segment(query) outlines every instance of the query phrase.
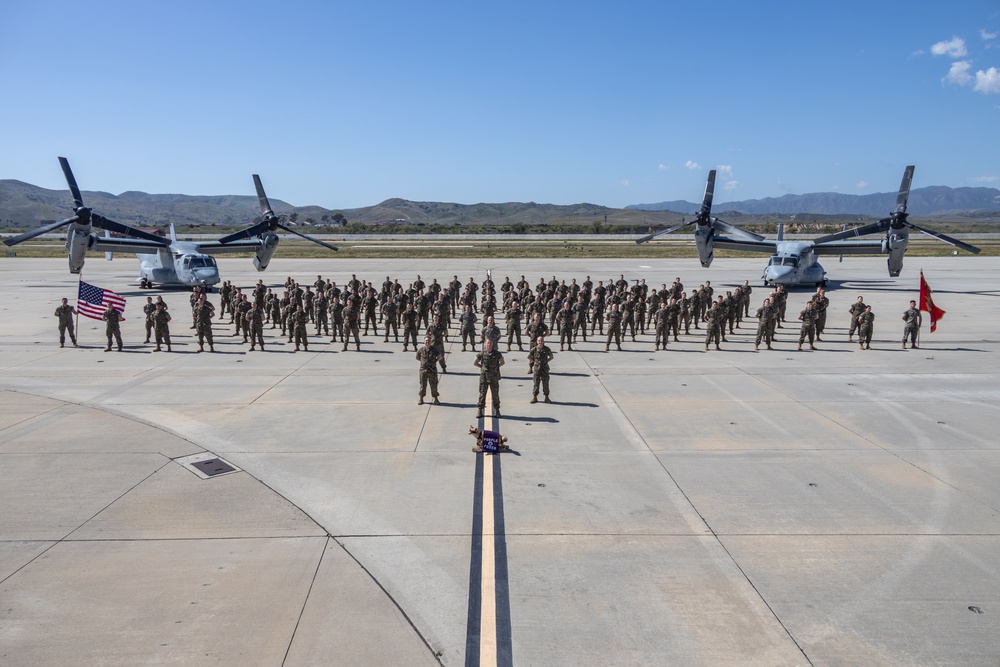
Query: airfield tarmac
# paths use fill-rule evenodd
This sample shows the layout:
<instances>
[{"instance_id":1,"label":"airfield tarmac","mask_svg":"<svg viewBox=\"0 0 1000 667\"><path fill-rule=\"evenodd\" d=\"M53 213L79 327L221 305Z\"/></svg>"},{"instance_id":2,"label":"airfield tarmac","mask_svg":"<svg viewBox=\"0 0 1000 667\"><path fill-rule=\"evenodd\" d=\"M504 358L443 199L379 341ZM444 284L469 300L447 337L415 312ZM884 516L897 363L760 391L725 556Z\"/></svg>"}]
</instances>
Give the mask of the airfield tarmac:
<instances>
[{"instance_id":1,"label":"airfield tarmac","mask_svg":"<svg viewBox=\"0 0 1000 667\"><path fill-rule=\"evenodd\" d=\"M0 259L5 295L0 332L0 661L5 665L408 665L427 664L620 665L999 664L1000 638L1000 258L909 258L901 279L888 278L880 258L829 259L831 314L819 351L794 351L799 327L788 321L773 352L754 352L750 322L717 351L704 352L702 330L654 354L651 333L611 354L595 339L555 356L551 404L531 404L525 352L506 353L500 426L514 452L494 457L470 452L478 382L473 357L451 339L439 406L417 406L417 362L398 345L368 336L359 353L314 340L306 354L266 333L268 352L251 352L216 323L217 354L194 354L185 293L137 289L134 261L88 259L83 279L126 295L125 352L104 353L103 323L81 318L80 348L59 349L53 310L62 296L75 300L76 282L63 260ZM379 285L387 274L405 281L493 276L571 278L643 277L654 287L679 275L688 287L710 279L717 293L751 278L753 309L764 297L760 258L719 260L707 271L694 260L280 260L258 275L247 260L220 259L223 278L248 287L260 277L275 287L289 274L307 285L319 274L344 284L353 272ZM933 335L925 321L919 350L900 350L901 314L917 293L921 266L946 314ZM151 353L138 316L145 296L161 293L171 306L175 353ZM872 351L847 341L847 309L860 293L877 315ZM182 464L192 455L219 456L240 470L204 480ZM791 321L812 290L796 290L788 301Z\"/></svg>"}]
</instances>

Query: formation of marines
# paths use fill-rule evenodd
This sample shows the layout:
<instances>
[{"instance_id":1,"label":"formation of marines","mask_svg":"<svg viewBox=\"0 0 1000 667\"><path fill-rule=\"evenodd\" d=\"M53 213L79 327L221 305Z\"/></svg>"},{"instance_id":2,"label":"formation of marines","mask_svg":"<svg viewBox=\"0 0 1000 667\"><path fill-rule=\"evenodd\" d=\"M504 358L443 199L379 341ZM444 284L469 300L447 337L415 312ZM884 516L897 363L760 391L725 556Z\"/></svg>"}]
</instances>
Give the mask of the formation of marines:
<instances>
[{"instance_id":1,"label":"formation of marines","mask_svg":"<svg viewBox=\"0 0 1000 667\"><path fill-rule=\"evenodd\" d=\"M667 351L668 343L704 333L705 350L720 349L751 315L751 288L749 281L717 295L710 280L688 291L678 276L669 286L651 287L642 279L582 280L540 279L533 287L523 274L516 283L507 276L498 288L489 273L480 286L472 276L464 283L456 276L444 285L435 278L426 284L420 276L405 285L388 275L379 287L354 275L342 287L318 275L312 284L304 286L289 276L279 293L261 281L246 291L226 280L220 289L218 314L207 293L195 286L188 301L200 351L214 352L213 321L234 325L234 334L253 350L265 351L265 330L277 331L299 350L309 351L310 338L330 336L329 343L361 351L361 337L378 336L382 327L383 343L401 344L406 352L411 345L419 363L419 403L423 405L428 387L434 403L440 403L438 371L448 373L446 343L453 332L462 340L462 351L477 353L473 363L480 371L479 411L482 417L487 390L499 417L499 378L504 361L500 346L524 352L527 343L528 372L533 378L532 403L542 394L545 402L550 402L550 365L556 354L546 343L548 337L559 337L559 351L573 351L573 345L595 337L603 338L605 351L622 350L623 340L638 342L637 336L651 335L655 351ZM782 285L767 294L752 316L757 322L753 348L772 350L786 317L788 292ZM820 286L801 310L798 349L822 341L831 300ZM172 351L167 303L160 297L148 297L143 308L147 345L155 337L157 351ZM860 295L849 308L849 341L857 332L860 349L871 349L875 315ZM61 347L67 331L76 346L73 318L77 313L64 298L54 314L58 317ZM922 317L913 300L904 315L904 349L908 339L915 348ZM108 352L115 342L121 351L120 314L109 306L103 317L107 324ZM504 332L496 322L502 316Z\"/></svg>"}]
</instances>

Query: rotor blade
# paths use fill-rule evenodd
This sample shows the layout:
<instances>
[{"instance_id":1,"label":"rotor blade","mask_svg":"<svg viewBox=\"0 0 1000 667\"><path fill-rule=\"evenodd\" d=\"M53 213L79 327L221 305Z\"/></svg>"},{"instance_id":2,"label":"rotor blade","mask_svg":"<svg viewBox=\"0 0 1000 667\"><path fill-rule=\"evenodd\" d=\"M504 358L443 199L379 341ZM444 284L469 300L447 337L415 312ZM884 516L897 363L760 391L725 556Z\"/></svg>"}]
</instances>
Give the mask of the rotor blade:
<instances>
[{"instance_id":1,"label":"rotor blade","mask_svg":"<svg viewBox=\"0 0 1000 667\"><path fill-rule=\"evenodd\" d=\"M307 240L332 250L338 251L338 248L290 228L279 223L275 223L275 226L295 235L299 236Z\"/></svg>"},{"instance_id":2,"label":"rotor blade","mask_svg":"<svg viewBox=\"0 0 1000 667\"><path fill-rule=\"evenodd\" d=\"M267 219L274 217L274 215L264 190L260 179L257 174L253 174L253 178L257 194L262 215Z\"/></svg>"},{"instance_id":3,"label":"rotor blade","mask_svg":"<svg viewBox=\"0 0 1000 667\"><path fill-rule=\"evenodd\" d=\"M936 238L973 254L979 254L981 249L953 238L942 233L923 228L909 222L904 222L907 226L928 235Z\"/></svg>"},{"instance_id":4,"label":"rotor blade","mask_svg":"<svg viewBox=\"0 0 1000 667\"><path fill-rule=\"evenodd\" d=\"M242 230L226 236L219 239L219 242L223 244L238 240L246 239L257 236L269 230L271 225L266 220L246 228Z\"/></svg>"},{"instance_id":5,"label":"rotor blade","mask_svg":"<svg viewBox=\"0 0 1000 667\"><path fill-rule=\"evenodd\" d=\"M896 213L905 213L912 179L915 167L914 164L906 167L897 196L896 209Z\"/></svg>"},{"instance_id":6,"label":"rotor blade","mask_svg":"<svg viewBox=\"0 0 1000 667\"><path fill-rule=\"evenodd\" d=\"M5 240L3 242L6 246L11 246L52 231L62 226L76 222L79 218L76 216L44 226Z\"/></svg>"},{"instance_id":7,"label":"rotor blade","mask_svg":"<svg viewBox=\"0 0 1000 667\"><path fill-rule=\"evenodd\" d=\"M96 214L92 214L91 218L92 224L96 227L128 236L145 240L161 244L165 246L170 244L165 238L119 223Z\"/></svg>"},{"instance_id":8,"label":"rotor blade","mask_svg":"<svg viewBox=\"0 0 1000 667\"><path fill-rule=\"evenodd\" d=\"M76 181L69 164L68 160L64 157L59 157L58 159L74 200L74 210L83 207L82 197Z\"/></svg>"},{"instance_id":9,"label":"rotor blade","mask_svg":"<svg viewBox=\"0 0 1000 667\"><path fill-rule=\"evenodd\" d=\"M891 218L884 218L879 221L833 234L814 239L815 244L819 244L836 241L840 240L884 231L888 228Z\"/></svg>"},{"instance_id":10,"label":"rotor blade","mask_svg":"<svg viewBox=\"0 0 1000 667\"><path fill-rule=\"evenodd\" d=\"M699 215L699 217L706 218L710 215L712 204L716 174L716 170L710 170L707 181L703 201Z\"/></svg>"},{"instance_id":11,"label":"rotor blade","mask_svg":"<svg viewBox=\"0 0 1000 667\"><path fill-rule=\"evenodd\" d=\"M717 218L713 218L712 220L714 228L731 234L756 241L763 241L765 237L725 222Z\"/></svg>"},{"instance_id":12,"label":"rotor blade","mask_svg":"<svg viewBox=\"0 0 1000 667\"><path fill-rule=\"evenodd\" d=\"M697 220L693 220L688 222L663 230L647 235L636 240L637 244L645 243L657 237L668 234L689 225L694 224Z\"/></svg>"}]
</instances>

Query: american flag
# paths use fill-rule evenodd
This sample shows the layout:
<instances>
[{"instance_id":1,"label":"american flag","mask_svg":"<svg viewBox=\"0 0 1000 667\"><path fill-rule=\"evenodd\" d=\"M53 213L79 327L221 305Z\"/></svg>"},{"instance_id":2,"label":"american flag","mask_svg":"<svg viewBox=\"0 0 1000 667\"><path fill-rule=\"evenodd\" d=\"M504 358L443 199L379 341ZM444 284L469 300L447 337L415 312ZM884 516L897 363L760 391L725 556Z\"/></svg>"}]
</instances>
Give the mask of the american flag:
<instances>
[{"instance_id":1,"label":"american flag","mask_svg":"<svg viewBox=\"0 0 1000 667\"><path fill-rule=\"evenodd\" d=\"M126 301L124 297L110 290L103 289L80 280L77 309L78 313L89 318L100 320L109 303L120 313L124 312Z\"/></svg>"}]
</instances>

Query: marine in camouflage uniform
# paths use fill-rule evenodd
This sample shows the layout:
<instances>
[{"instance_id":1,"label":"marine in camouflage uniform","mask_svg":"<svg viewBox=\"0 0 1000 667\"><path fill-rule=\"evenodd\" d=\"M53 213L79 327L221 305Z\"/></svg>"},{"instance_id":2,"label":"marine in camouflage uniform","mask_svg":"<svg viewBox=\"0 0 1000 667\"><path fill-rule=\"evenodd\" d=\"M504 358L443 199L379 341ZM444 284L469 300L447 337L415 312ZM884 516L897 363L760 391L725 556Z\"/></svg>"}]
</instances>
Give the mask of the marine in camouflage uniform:
<instances>
[{"instance_id":1,"label":"marine in camouflage uniform","mask_svg":"<svg viewBox=\"0 0 1000 667\"><path fill-rule=\"evenodd\" d=\"M419 320L419 314L414 308L412 302L407 303L406 309L402 314L404 352L406 351L409 343L412 342L414 349L418 349L417 339L417 335Z\"/></svg>"},{"instance_id":2,"label":"marine in camouflage uniform","mask_svg":"<svg viewBox=\"0 0 1000 667\"><path fill-rule=\"evenodd\" d=\"M906 342L908 338L911 340L911 348L915 349L918 347L917 342L920 327L922 323L922 316L919 310L916 306L916 301L911 300L909 309L904 312L902 319L905 323L902 344L903 349L906 349Z\"/></svg>"},{"instance_id":3,"label":"marine in camouflage uniform","mask_svg":"<svg viewBox=\"0 0 1000 667\"><path fill-rule=\"evenodd\" d=\"M551 404L550 395L550 380L549 363L554 357L553 351L544 344L544 339L539 337L534 345L528 355L529 364L533 367L533 386L531 403L537 403L540 385L544 395L544 401Z\"/></svg>"},{"instance_id":4,"label":"marine in camouflage uniform","mask_svg":"<svg viewBox=\"0 0 1000 667\"><path fill-rule=\"evenodd\" d=\"M560 336L560 350L564 350L564 344L572 352L572 340L575 316L573 312L570 308L570 304L567 299L558 312L557 322L558 321Z\"/></svg>"},{"instance_id":5,"label":"marine in camouflage uniform","mask_svg":"<svg viewBox=\"0 0 1000 667\"><path fill-rule=\"evenodd\" d=\"M505 363L502 353L495 349L493 340L487 338L484 344L484 350L479 352L473 364L480 369L478 411L477 418L482 418L485 407L487 390L491 392L494 410L496 417L501 417L499 388L500 368Z\"/></svg>"},{"instance_id":6,"label":"marine in camouflage uniform","mask_svg":"<svg viewBox=\"0 0 1000 667\"><path fill-rule=\"evenodd\" d=\"M199 345L199 352L204 352L204 343L207 338L211 353L214 352L214 344L211 320L215 317L215 311L214 307L203 295L200 299L198 304L194 310L197 324L196 326Z\"/></svg>"},{"instance_id":7,"label":"marine in camouflage uniform","mask_svg":"<svg viewBox=\"0 0 1000 667\"><path fill-rule=\"evenodd\" d=\"M347 351L350 337L353 336L356 346L356 350L360 352L360 315L359 308L351 299L347 303L344 307L343 311L345 335L343 351Z\"/></svg>"},{"instance_id":8,"label":"marine in camouflage uniform","mask_svg":"<svg viewBox=\"0 0 1000 667\"><path fill-rule=\"evenodd\" d=\"M486 322L481 333L481 339L484 343L488 339L492 340L494 344L494 348L496 348L501 337L501 332L498 326L496 326L493 316L486 317Z\"/></svg>"},{"instance_id":9,"label":"marine in camouflage uniform","mask_svg":"<svg viewBox=\"0 0 1000 667\"><path fill-rule=\"evenodd\" d=\"M239 335L242 330L244 343L248 342L249 332L247 328L247 324L246 315L250 310L254 302L250 302L244 293L235 305L232 311L235 316L235 320L237 324L235 335Z\"/></svg>"},{"instance_id":10,"label":"marine in camouflage uniform","mask_svg":"<svg viewBox=\"0 0 1000 667\"><path fill-rule=\"evenodd\" d=\"M255 300L244 316L245 323L244 330L249 332L249 341L251 345L251 351L255 349L258 342L262 351L264 351L263 326L264 311Z\"/></svg>"},{"instance_id":11,"label":"marine in camouflage uniform","mask_svg":"<svg viewBox=\"0 0 1000 667\"><path fill-rule=\"evenodd\" d=\"M144 343L148 344L150 342L153 331L153 325L152 316L156 309L156 307L151 297L147 297L146 304L143 305L144 321L146 336Z\"/></svg>"},{"instance_id":12,"label":"marine in camouflage uniform","mask_svg":"<svg viewBox=\"0 0 1000 667\"><path fill-rule=\"evenodd\" d=\"M706 325L706 330L705 347L706 351L709 349L710 343L714 341L716 350L721 350L720 344L722 337L725 313L720 309L720 303L715 301L702 318Z\"/></svg>"},{"instance_id":13,"label":"marine in camouflage uniform","mask_svg":"<svg viewBox=\"0 0 1000 667\"><path fill-rule=\"evenodd\" d=\"M824 333L827 314L827 310L829 306L829 299L825 294L824 288L817 288L817 292L812 298L814 305L814 309L816 312L816 340L821 341L821 335Z\"/></svg>"},{"instance_id":14,"label":"marine in camouflage uniform","mask_svg":"<svg viewBox=\"0 0 1000 667\"><path fill-rule=\"evenodd\" d=\"M606 342L606 351L610 351L610 346L613 340L620 352L621 348L622 329L621 326L622 318L622 314L619 310L618 304L614 304L610 312L607 313L606 317L608 328Z\"/></svg>"},{"instance_id":15,"label":"marine in camouflage uniform","mask_svg":"<svg viewBox=\"0 0 1000 667\"><path fill-rule=\"evenodd\" d=\"M395 301L387 297L381 308L380 317L384 318L384 342L389 342L390 329L391 329L395 342L399 343L399 335L397 311L397 305Z\"/></svg>"},{"instance_id":16,"label":"marine in camouflage uniform","mask_svg":"<svg viewBox=\"0 0 1000 667\"><path fill-rule=\"evenodd\" d=\"M61 305L56 308L54 314L58 319L58 327L60 339L60 347L64 347L65 336L68 331L72 344L77 347L74 325L74 317L76 314L75 308L68 304L68 299L63 298Z\"/></svg>"},{"instance_id":17,"label":"marine in camouflage uniform","mask_svg":"<svg viewBox=\"0 0 1000 667\"><path fill-rule=\"evenodd\" d=\"M344 326L344 318L343 313L345 305L341 302L339 295L332 296L329 308L329 312L333 330L333 335L330 343L336 343L339 334L341 342L346 342Z\"/></svg>"},{"instance_id":18,"label":"marine in camouflage uniform","mask_svg":"<svg viewBox=\"0 0 1000 667\"><path fill-rule=\"evenodd\" d=\"M118 351L122 351L123 347L120 328L121 313L113 308L110 303L102 315L102 318L106 323L107 346L105 351L111 351L112 344L113 337L117 343L117 347Z\"/></svg>"},{"instance_id":19,"label":"marine in camouflage uniform","mask_svg":"<svg viewBox=\"0 0 1000 667\"><path fill-rule=\"evenodd\" d=\"M654 351L659 351L662 342L663 349L666 350L667 344L667 340L669 336L669 322L667 314L667 303L662 303L654 315L654 331L655 335L654 346Z\"/></svg>"},{"instance_id":20,"label":"marine in camouflage uniform","mask_svg":"<svg viewBox=\"0 0 1000 667\"><path fill-rule=\"evenodd\" d=\"M755 342L755 350L759 350L759 346L762 340L765 342L767 349L773 349L771 343L773 338L772 319L773 316L772 311L773 307L769 298L765 298L762 306L757 309L756 316L758 320L758 324Z\"/></svg>"},{"instance_id":21,"label":"marine in camouflage uniform","mask_svg":"<svg viewBox=\"0 0 1000 667\"><path fill-rule=\"evenodd\" d=\"M172 352L168 322L172 319L161 301L160 303L154 304L154 310L150 318L153 324L156 346L155 351L161 351L161 347L165 342L168 352Z\"/></svg>"},{"instance_id":22,"label":"marine in camouflage uniform","mask_svg":"<svg viewBox=\"0 0 1000 667\"><path fill-rule=\"evenodd\" d=\"M433 346L437 352L440 365L443 373L447 373L445 358L446 353L444 345L448 335L448 330L447 326L442 319L436 319L428 329L427 333L432 339Z\"/></svg>"},{"instance_id":23,"label":"marine in camouflage uniform","mask_svg":"<svg viewBox=\"0 0 1000 667\"><path fill-rule=\"evenodd\" d=\"M801 312L798 318L802 323L800 331L798 350L801 350L807 337L809 341L809 346L811 350L815 350L814 341L816 326L815 328L816 316L817 314L814 308L814 302L811 301L806 303L806 308Z\"/></svg>"},{"instance_id":24,"label":"marine in camouflage uniform","mask_svg":"<svg viewBox=\"0 0 1000 667\"><path fill-rule=\"evenodd\" d=\"M517 300L512 300L510 307L506 314L505 319L507 331L507 350L510 351L515 338L520 351L524 351L521 338L521 319L524 313Z\"/></svg>"},{"instance_id":25,"label":"marine in camouflage uniform","mask_svg":"<svg viewBox=\"0 0 1000 667\"><path fill-rule=\"evenodd\" d=\"M290 315L290 323L294 339L295 347L294 351L299 351L300 347L308 352L308 335L307 330L308 320L308 316L301 304L296 306L296 311Z\"/></svg>"},{"instance_id":26,"label":"marine in camouflage uniform","mask_svg":"<svg viewBox=\"0 0 1000 667\"><path fill-rule=\"evenodd\" d=\"M430 386L431 395L435 404L439 404L437 363L439 362L437 349L433 345L431 337L427 336L422 347L417 350L416 357L419 363L419 376L420 384L418 405L423 405L428 383Z\"/></svg>"},{"instance_id":27,"label":"marine in camouflage uniform","mask_svg":"<svg viewBox=\"0 0 1000 667\"><path fill-rule=\"evenodd\" d=\"M865 312L867 307L863 300L863 297L859 295L855 303L848 309L851 316L849 331L849 340L852 340L855 332L858 328L859 322L859 317Z\"/></svg>"},{"instance_id":28,"label":"marine in camouflage uniform","mask_svg":"<svg viewBox=\"0 0 1000 667\"><path fill-rule=\"evenodd\" d=\"M871 311L871 306L866 306L866 310L858 317L859 335L859 344L862 349L871 349L870 344L873 333L875 314Z\"/></svg>"}]
</instances>

